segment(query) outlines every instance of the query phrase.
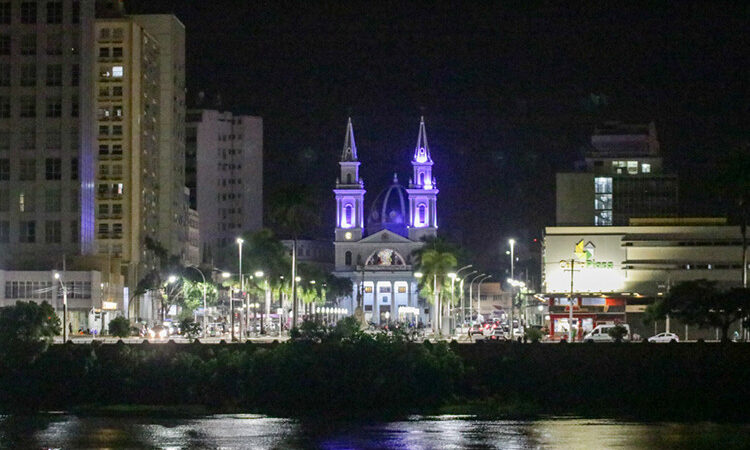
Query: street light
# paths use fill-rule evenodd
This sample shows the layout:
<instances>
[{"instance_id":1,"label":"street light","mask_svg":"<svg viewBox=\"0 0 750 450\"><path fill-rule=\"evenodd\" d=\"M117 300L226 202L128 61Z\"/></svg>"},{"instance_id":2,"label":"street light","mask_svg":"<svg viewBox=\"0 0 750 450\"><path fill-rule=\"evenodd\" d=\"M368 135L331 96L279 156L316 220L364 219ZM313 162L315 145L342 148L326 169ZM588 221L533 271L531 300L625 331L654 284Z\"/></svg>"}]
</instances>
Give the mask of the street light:
<instances>
[{"instance_id":1,"label":"street light","mask_svg":"<svg viewBox=\"0 0 750 450\"><path fill-rule=\"evenodd\" d=\"M235 240L239 247L238 266L238 272L240 280L240 290L241 302L244 309L244 279L242 275L242 249L244 241L240 236ZM230 303L231 325L231 340L235 342L234 315L234 299L230 296ZM240 328L242 328L241 321L240 323ZM240 341L241 339L241 333L240 331Z\"/></svg>"},{"instance_id":2,"label":"street light","mask_svg":"<svg viewBox=\"0 0 750 450\"><path fill-rule=\"evenodd\" d=\"M450 316L451 324L451 334L455 328L455 318L453 313L454 303L455 281L459 274L464 270L471 268L473 266L470 264L460 268L454 273L449 273L448 275L451 279L451 312ZM464 297L461 295L461 299Z\"/></svg>"},{"instance_id":3,"label":"street light","mask_svg":"<svg viewBox=\"0 0 750 450\"><path fill-rule=\"evenodd\" d=\"M473 274L477 273L477 270L473 270L460 279L460 288L459 286L460 291L461 313L461 320L462 326L466 321L466 309L464 299L464 282L467 278Z\"/></svg>"},{"instance_id":4,"label":"street light","mask_svg":"<svg viewBox=\"0 0 750 450\"><path fill-rule=\"evenodd\" d=\"M201 275L203 282L202 288L203 300L203 318L202 337L204 338L206 337L207 323L207 319L206 315L207 311L207 304L206 279L202 271L198 267L191 265L185 267L187 267L195 270Z\"/></svg>"},{"instance_id":5,"label":"street light","mask_svg":"<svg viewBox=\"0 0 750 450\"><path fill-rule=\"evenodd\" d=\"M270 299L268 293L268 280L269 279L265 278L264 283L264 303L265 315L263 310L261 310L261 327L260 332L262 335L265 334L264 324L265 320L270 314ZM254 273L255 278L264 278L265 274L262 270L259 270Z\"/></svg>"},{"instance_id":6,"label":"street light","mask_svg":"<svg viewBox=\"0 0 750 450\"><path fill-rule=\"evenodd\" d=\"M478 300L477 305L478 319L480 315L481 317L481 284L488 279L492 277L492 275L486 275L486 276L480 279L478 283Z\"/></svg>"},{"instance_id":7,"label":"street light","mask_svg":"<svg viewBox=\"0 0 750 450\"><path fill-rule=\"evenodd\" d=\"M54 278L59 281L63 292L63 343L67 342L67 289L61 278L60 272L54 272Z\"/></svg>"},{"instance_id":8,"label":"street light","mask_svg":"<svg viewBox=\"0 0 750 450\"><path fill-rule=\"evenodd\" d=\"M481 273L475 276L474 276L470 282L469 311L469 316L471 319L471 310L473 306L473 283L478 279L486 275L485 273Z\"/></svg>"}]
</instances>

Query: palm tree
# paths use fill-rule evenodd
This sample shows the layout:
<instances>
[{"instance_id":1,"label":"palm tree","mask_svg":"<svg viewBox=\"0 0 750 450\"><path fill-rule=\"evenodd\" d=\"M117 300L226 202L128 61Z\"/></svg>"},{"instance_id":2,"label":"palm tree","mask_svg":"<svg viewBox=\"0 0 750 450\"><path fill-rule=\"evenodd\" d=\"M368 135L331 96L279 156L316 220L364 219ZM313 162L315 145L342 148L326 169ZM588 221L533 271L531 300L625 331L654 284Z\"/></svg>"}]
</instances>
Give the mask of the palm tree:
<instances>
[{"instance_id":1,"label":"palm tree","mask_svg":"<svg viewBox=\"0 0 750 450\"><path fill-rule=\"evenodd\" d=\"M297 267L296 261L297 253L297 241L304 231L316 226L319 222L316 208L310 194L310 186L296 185L289 185L276 193L272 198L272 206L271 219L282 231L292 238L291 285L293 300L292 326L296 326L298 317L297 291L296 287Z\"/></svg>"},{"instance_id":2,"label":"palm tree","mask_svg":"<svg viewBox=\"0 0 750 450\"><path fill-rule=\"evenodd\" d=\"M442 329L443 303L441 300L441 294L444 287L448 285L448 274L457 264L457 260L454 247L440 238L431 238L424 241L425 245L419 249L413 252L415 262L415 266L423 275L420 282L420 290L428 294L428 298L432 297L432 304L436 311L436 319L433 325L433 330L440 333Z\"/></svg>"}]
</instances>

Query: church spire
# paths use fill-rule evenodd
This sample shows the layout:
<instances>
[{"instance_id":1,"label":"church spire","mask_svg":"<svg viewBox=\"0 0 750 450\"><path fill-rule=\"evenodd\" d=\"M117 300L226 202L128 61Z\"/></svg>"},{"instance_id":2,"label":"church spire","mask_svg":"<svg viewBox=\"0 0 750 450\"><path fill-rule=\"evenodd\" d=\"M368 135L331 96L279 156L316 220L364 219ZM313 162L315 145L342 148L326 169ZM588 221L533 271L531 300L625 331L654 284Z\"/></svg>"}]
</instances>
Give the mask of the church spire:
<instances>
[{"instance_id":1,"label":"church spire","mask_svg":"<svg viewBox=\"0 0 750 450\"><path fill-rule=\"evenodd\" d=\"M358 160L357 155L356 142L355 144L352 122L350 117L348 120L344 146L341 159L342 162L350 162Z\"/></svg>"},{"instance_id":2,"label":"church spire","mask_svg":"<svg viewBox=\"0 0 750 450\"><path fill-rule=\"evenodd\" d=\"M415 146L414 161L419 163L432 162L429 149L428 141L427 141L425 125L424 120L424 116L421 116L420 123L417 145Z\"/></svg>"}]
</instances>

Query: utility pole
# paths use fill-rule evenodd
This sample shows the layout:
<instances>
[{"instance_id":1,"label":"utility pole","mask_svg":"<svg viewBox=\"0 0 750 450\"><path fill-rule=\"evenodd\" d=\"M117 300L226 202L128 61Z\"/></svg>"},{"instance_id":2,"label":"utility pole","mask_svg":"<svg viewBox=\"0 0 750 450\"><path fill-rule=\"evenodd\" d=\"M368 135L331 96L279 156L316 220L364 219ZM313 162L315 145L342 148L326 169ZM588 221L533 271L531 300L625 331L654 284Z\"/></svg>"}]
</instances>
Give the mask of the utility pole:
<instances>
[{"instance_id":1,"label":"utility pole","mask_svg":"<svg viewBox=\"0 0 750 450\"><path fill-rule=\"evenodd\" d=\"M565 269L565 271L570 271L571 275L570 280L570 285L569 310L569 342L573 342L574 337L573 330L573 308L574 286L574 272L578 271L580 270L575 269L575 259L571 259L569 263L569 269Z\"/></svg>"}]
</instances>

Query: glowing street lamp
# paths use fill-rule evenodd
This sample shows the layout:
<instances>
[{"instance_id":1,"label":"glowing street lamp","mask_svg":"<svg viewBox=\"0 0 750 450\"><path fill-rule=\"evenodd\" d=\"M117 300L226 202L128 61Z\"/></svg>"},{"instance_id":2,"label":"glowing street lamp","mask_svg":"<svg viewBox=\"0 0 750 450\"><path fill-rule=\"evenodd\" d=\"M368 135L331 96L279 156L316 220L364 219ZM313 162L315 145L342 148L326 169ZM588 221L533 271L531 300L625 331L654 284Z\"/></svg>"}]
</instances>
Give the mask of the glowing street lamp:
<instances>
[{"instance_id":1,"label":"glowing street lamp","mask_svg":"<svg viewBox=\"0 0 750 450\"><path fill-rule=\"evenodd\" d=\"M63 295L63 343L67 342L67 289L61 278L60 272L54 272L54 278L59 281L62 289Z\"/></svg>"},{"instance_id":2,"label":"glowing street lamp","mask_svg":"<svg viewBox=\"0 0 750 450\"><path fill-rule=\"evenodd\" d=\"M238 262L238 272L240 280L240 291L241 301L244 308L244 279L242 275L242 249L244 241L240 236L235 240L239 247ZM231 340L235 342L234 317L234 299L230 296L230 304L231 326ZM241 332L240 334L240 340L241 338Z\"/></svg>"}]
</instances>

